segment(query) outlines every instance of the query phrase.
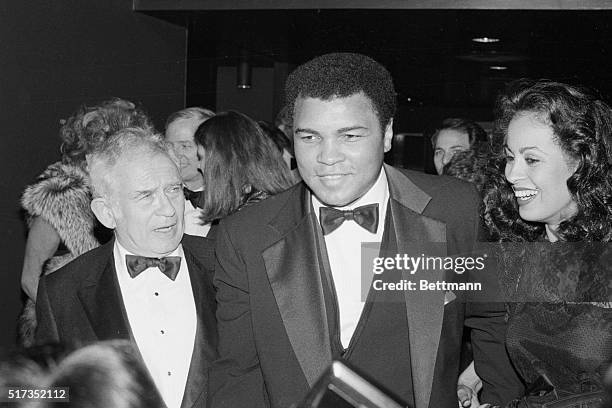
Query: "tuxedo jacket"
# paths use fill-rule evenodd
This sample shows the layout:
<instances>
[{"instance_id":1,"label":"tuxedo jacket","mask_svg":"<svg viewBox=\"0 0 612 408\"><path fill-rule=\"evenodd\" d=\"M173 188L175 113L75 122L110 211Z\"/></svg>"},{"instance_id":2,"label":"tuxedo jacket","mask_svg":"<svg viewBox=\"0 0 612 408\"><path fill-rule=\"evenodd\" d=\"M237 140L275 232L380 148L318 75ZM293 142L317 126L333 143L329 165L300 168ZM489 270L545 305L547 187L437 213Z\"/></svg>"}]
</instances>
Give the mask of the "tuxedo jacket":
<instances>
[{"instance_id":1,"label":"tuxedo jacket","mask_svg":"<svg viewBox=\"0 0 612 408\"><path fill-rule=\"evenodd\" d=\"M36 306L38 325L36 332L36 342L40 344L56 342L78 345L102 340L123 339L134 341L122 299L116 274L113 250L114 239L104 245L87 252L53 273L42 277L39 284ZM197 315L197 326L194 347L181 408L202 408L206 406L208 373L209 366L216 357L217 335L215 319L215 298L212 277L214 265L214 248L211 240L204 238L184 235L182 242L184 252L189 271Z\"/></svg>"},{"instance_id":2,"label":"tuxedo jacket","mask_svg":"<svg viewBox=\"0 0 612 408\"><path fill-rule=\"evenodd\" d=\"M248 207L221 221L216 233L216 264L214 284L217 290L217 316L219 335L219 358L213 365L209 390L209 407L287 407L301 400L333 359L322 272L320 241L317 237L318 222L312 211L310 192L303 182L280 194ZM477 369L485 384L484 399L488 402L503 402L515 397L521 385L507 357L504 345L505 326L503 305L471 305L458 299L445 305L446 294L442 291L406 291L403 302L408 328L404 344L410 350L411 385L415 408L457 407L456 386L463 324L473 327L472 338ZM428 243L438 243L438 255L469 253L477 240L479 225L478 208L480 200L473 186L453 178L427 175L385 166L390 195L389 207L398 253L414 253ZM444 271L436 271L429 277L429 281L444 280ZM381 347L367 351L373 354L394 351Z\"/></svg>"}]
</instances>

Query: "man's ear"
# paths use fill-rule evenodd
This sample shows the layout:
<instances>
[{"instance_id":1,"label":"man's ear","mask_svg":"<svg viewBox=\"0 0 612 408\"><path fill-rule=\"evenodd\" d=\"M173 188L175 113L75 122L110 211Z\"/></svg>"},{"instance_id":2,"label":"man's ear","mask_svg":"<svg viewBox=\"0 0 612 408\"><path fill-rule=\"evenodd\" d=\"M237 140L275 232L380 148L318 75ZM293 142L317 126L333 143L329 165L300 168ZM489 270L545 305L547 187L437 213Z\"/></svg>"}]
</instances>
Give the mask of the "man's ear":
<instances>
[{"instance_id":1,"label":"man's ear","mask_svg":"<svg viewBox=\"0 0 612 408\"><path fill-rule=\"evenodd\" d=\"M385 128L384 137L384 151L385 153L389 151L390 150L392 146L393 132L393 118L391 118Z\"/></svg>"},{"instance_id":2,"label":"man's ear","mask_svg":"<svg viewBox=\"0 0 612 408\"><path fill-rule=\"evenodd\" d=\"M94 214L101 224L110 229L116 229L116 221L115 216L110 206L110 203L104 198L99 197L93 199L90 204L91 209Z\"/></svg>"}]
</instances>

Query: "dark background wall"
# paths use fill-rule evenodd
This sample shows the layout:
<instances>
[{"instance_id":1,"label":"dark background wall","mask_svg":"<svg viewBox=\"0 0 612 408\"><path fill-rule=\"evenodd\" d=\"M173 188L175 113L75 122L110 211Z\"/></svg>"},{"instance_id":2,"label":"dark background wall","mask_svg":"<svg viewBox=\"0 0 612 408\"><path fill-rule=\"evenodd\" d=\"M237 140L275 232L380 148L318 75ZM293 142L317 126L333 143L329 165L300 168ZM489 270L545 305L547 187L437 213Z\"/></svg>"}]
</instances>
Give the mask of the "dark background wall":
<instances>
[{"instance_id":1,"label":"dark background wall","mask_svg":"<svg viewBox=\"0 0 612 408\"><path fill-rule=\"evenodd\" d=\"M0 121L2 125L0 137L0 246L3 259L0 276L0 350L7 351L14 343L15 333L14 324L21 305L19 284L26 232L19 205L19 198L24 186L34 181L36 176L49 164L59 159L59 119L68 117L80 104L97 102L112 97L126 98L142 105L160 128L168 114L185 106L186 28L132 11L132 0L82 0L36 1L2 0L0 6Z\"/></svg>"}]
</instances>

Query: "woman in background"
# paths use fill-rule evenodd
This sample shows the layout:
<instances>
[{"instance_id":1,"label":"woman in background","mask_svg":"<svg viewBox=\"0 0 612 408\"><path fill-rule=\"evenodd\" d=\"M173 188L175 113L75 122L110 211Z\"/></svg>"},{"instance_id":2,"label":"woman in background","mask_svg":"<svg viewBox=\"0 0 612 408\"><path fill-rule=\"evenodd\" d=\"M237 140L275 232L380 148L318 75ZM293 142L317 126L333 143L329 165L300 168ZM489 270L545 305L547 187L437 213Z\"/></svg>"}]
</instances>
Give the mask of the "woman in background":
<instances>
[{"instance_id":1,"label":"woman in background","mask_svg":"<svg viewBox=\"0 0 612 408\"><path fill-rule=\"evenodd\" d=\"M517 253L502 253L504 260L500 279L501 287L508 300L508 325L506 344L511 359L526 386L525 394L509 403L509 407L544 407L554 403L556 407L597 407L603 400L603 380L608 364L612 359L612 312L609 259L611 255L608 244L612 238L612 110L605 103L583 90L557 82L520 80L512 83L498 101L496 126L503 141L501 154L505 159L490 176L484 187L484 217L492 237L495 241L521 243ZM462 400L463 406L470 406L467 398ZM491 164L500 163L494 157ZM467 380L464 385L475 382Z\"/></svg>"},{"instance_id":2,"label":"woman in background","mask_svg":"<svg viewBox=\"0 0 612 408\"><path fill-rule=\"evenodd\" d=\"M36 298L39 279L42 273L51 273L81 254L96 247L111 236L109 232L104 230L97 222L90 208L91 200L86 167L86 156L94 150L112 134L126 127L136 127L153 128L147 115L128 100L113 99L91 107L84 106L64 122L60 130L62 161L51 164L38 178L36 183L26 188L21 199L22 205L27 213L29 229L21 278L22 288L28 298L19 322L19 339L21 344L27 346L32 344L34 331L36 324L34 306Z\"/></svg>"},{"instance_id":3,"label":"woman in background","mask_svg":"<svg viewBox=\"0 0 612 408\"><path fill-rule=\"evenodd\" d=\"M249 117L238 112L229 111L220 113L200 125L195 134L195 140L198 145L198 155L200 159L200 168L204 177L204 191L201 204L204 222L214 222L231 214L245 205L259 201L285 190L293 185L295 181L279 150L272 139Z\"/></svg>"}]
</instances>

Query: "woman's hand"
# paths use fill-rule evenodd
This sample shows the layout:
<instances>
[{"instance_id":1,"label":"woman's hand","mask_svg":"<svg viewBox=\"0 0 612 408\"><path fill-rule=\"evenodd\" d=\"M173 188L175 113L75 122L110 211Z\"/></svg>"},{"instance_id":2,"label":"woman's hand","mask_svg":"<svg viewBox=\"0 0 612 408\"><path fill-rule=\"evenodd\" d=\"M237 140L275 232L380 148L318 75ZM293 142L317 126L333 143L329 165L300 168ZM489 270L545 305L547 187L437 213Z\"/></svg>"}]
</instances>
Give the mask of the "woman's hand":
<instances>
[{"instance_id":1,"label":"woman's hand","mask_svg":"<svg viewBox=\"0 0 612 408\"><path fill-rule=\"evenodd\" d=\"M478 393L482 388L482 382L476 373L473 360L472 362L461 374L458 379L457 390L458 401L460 407L465 407L476 408L481 406L478 397ZM488 404L482 405L487 406Z\"/></svg>"}]
</instances>

